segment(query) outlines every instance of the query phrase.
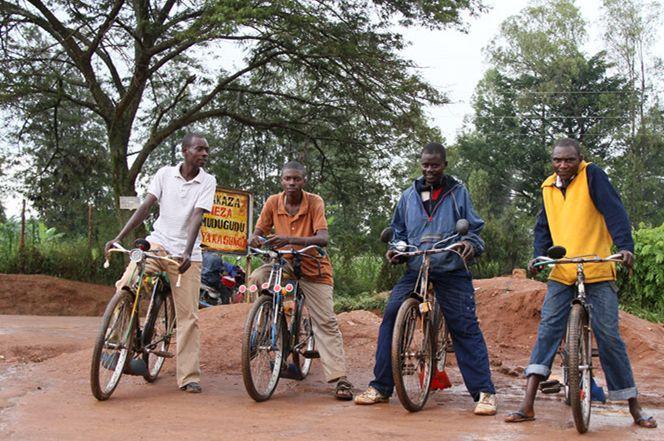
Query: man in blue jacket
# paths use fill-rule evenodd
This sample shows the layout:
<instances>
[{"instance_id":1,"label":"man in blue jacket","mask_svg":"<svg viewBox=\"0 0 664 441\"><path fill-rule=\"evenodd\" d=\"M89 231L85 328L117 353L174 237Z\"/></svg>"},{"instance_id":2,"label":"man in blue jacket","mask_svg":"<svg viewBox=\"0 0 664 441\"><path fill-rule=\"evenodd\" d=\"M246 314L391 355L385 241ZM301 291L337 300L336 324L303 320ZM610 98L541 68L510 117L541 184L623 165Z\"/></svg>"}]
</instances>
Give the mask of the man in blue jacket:
<instances>
[{"instance_id":1,"label":"man in blue jacket","mask_svg":"<svg viewBox=\"0 0 664 441\"><path fill-rule=\"evenodd\" d=\"M464 186L453 178L443 173L447 165L445 148L440 144L431 142L423 148L420 161L423 176L404 192L397 206L391 223L395 240L402 240L421 249L429 249L438 241L455 233L456 220L464 218L470 222L470 228L462 242L461 257L454 253L432 254L429 281L433 283L437 299L442 308L451 335L458 364L468 391L477 403L474 413L480 415L494 415L496 411L495 389L491 379L487 347L476 317L474 292L471 275L466 268L464 261L480 254L484 249L484 243L479 234L485 223L474 211L468 192ZM394 287L385 309L378 337L374 378L365 392L355 398L355 404L374 404L388 401L394 389L391 361L392 334L399 307L415 288L422 257L409 259L406 273ZM394 250L389 250L385 256L391 263L399 263Z\"/></svg>"}]
</instances>

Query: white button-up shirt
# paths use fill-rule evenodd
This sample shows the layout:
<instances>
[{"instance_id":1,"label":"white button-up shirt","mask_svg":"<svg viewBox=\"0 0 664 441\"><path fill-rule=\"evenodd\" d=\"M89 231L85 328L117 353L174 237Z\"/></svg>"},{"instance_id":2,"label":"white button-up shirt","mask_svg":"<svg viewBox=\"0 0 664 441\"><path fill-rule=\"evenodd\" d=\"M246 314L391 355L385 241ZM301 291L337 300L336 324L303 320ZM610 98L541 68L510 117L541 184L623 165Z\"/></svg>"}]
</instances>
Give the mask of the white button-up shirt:
<instances>
[{"instance_id":1,"label":"white button-up shirt","mask_svg":"<svg viewBox=\"0 0 664 441\"><path fill-rule=\"evenodd\" d=\"M212 208L216 186L216 178L200 169L198 175L188 182L180 173L181 163L175 166L167 166L159 169L149 185L148 192L156 197L159 202L159 215L153 227L153 232L147 237L148 241L157 243L163 246L169 254L180 255L185 251L188 227L190 218L195 208L201 208L209 212ZM192 251L191 260L195 262L202 261L202 256L200 248L201 236L199 231Z\"/></svg>"}]
</instances>

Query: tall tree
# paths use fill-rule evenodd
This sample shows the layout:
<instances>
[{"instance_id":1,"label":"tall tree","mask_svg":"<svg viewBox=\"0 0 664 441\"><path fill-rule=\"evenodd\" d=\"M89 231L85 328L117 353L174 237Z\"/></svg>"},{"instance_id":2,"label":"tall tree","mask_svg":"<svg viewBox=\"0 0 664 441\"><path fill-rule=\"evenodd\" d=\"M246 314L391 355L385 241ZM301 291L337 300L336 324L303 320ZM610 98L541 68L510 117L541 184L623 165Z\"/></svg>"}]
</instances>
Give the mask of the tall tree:
<instances>
[{"instance_id":1,"label":"tall tree","mask_svg":"<svg viewBox=\"0 0 664 441\"><path fill-rule=\"evenodd\" d=\"M634 99L625 102L629 110L630 124L625 128L620 144L621 150L614 160L614 166L625 204L631 219L637 224L643 222L650 225L659 225L664 219L660 189L664 179L664 163L660 152L664 143L664 134L661 129L662 115L661 99L657 94L657 77L661 75L662 60L655 56L652 52L661 20L661 4L656 1L627 1L604 0L603 20L606 25L604 34L609 56L615 61L617 70L625 74Z\"/></svg>"},{"instance_id":2,"label":"tall tree","mask_svg":"<svg viewBox=\"0 0 664 441\"><path fill-rule=\"evenodd\" d=\"M412 65L396 54L405 42L390 29L396 19L404 26L422 25L434 28L460 23L460 14L465 11L476 12L482 7L478 0L409 2L356 0L330 1L281 0L272 2L227 0L192 2L145 0L58 0L46 3L40 0L1 0L0 5L0 82L3 90L0 103L15 110L22 117L30 117L21 104L30 95L60 100L90 110L105 128L116 208L119 195L134 195L137 176L156 147L187 126L217 117L269 133L299 135L301 148L325 156L325 144L333 139L361 155L366 149L383 148L386 154L396 153L397 144L372 145L363 132L383 140L405 137L413 130L411 119L425 103L443 103L443 97L410 71ZM341 120L351 121L361 127L353 132L318 130L320 120L330 123ZM245 56L239 63L226 55L240 52ZM248 104L262 101L260 110Z\"/></svg>"},{"instance_id":3,"label":"tall tree","mask_svg":"<svg viewBox=\"0 0 664 441\"><path fill-rule=\"evenodd\" d=\"M555 139L562 136L569 136L580 140L591 159L606 162L614 152L616 139L628 118L624 104L631 95L623 77L608 74L610 66L603 51L588 57L580 49L584 33L583 21L573 2L565 0L552 0L527 7L518 15L510 18L502 25L500 34L486 50L493 64L477 87L473 101L474 113L471 119L472 127L458 142L459 167L462 175L468 177L473 169L478 167L488 171L492 189L496 189L495 214L515 200L519 208L532 214L539 208L538 187L543 177L549 173L549 149Z\"/></svg>"}]
</instances>

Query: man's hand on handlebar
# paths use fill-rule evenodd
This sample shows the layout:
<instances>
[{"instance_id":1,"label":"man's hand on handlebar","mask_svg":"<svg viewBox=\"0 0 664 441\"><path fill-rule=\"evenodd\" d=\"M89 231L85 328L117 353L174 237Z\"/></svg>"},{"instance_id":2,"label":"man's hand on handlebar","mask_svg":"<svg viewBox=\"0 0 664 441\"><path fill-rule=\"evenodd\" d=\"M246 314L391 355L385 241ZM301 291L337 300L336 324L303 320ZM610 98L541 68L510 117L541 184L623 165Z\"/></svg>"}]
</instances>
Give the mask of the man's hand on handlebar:
<instances>
[{"instance_id":1,"label":"man's hand on handlebar","mask_svg":"<svg viewBox=\"0 0 664 441\"><path fill-rule=\"evenodd\" d=\"M460 247L459 248L459 253L463 259L465 261L466 261L474 256L475 252L474 248L470 242L465 240L464 240L460 242L459 243Z\"/></svg>"},{"instance_id":2,"label":"man's hand on handlebar","mask_svg":"<svg viewBox=\"0 0 664 441\"><path fill-rule=\"evenodd\" d=\"M180 264L178 268L178 272L181 274L185 272L190 268L191 264L191 257L189 254L183 253L178 260L180 261Z\"/></svg>"},{"instance_id":3,"label":"man's hand on handlebar","mask_svg":"<svg viewBox=\"0 0 664 441\"><path fill-rule=\"evenodd\" d=\"M120 239L116 238L114 238L106 243L104 247L104 255L107 260L108 260L110 251L114 246L113 244L116 242L120 242Z\"/></svg>"},{"instance_id":4,"label":"man's hand on handlebar","mask_svg":"<svg viewBox=\"0 0 664 441\"><path fill-rule=\"evenodd\" d=\"M634 257L633 253L627 250L622 250L618 253L622 255L623 261L623 265L630 271L633 267L634 261Z\"/></svg>"},{"instance_id":5,"label":"man's hand on handlebar","mask_svg":"<svg viewBox=\"0 0 664 441\"><path fill-rule=\"evenodd\" d=\"M398 255L397 256L397 251L393 249L389 249L386 253L385 257L390 263L394 265L399 264L403 262L403 257Z\"/></svg>"},{"instance_id":6,"label":"man's hand on handlebar","mask_svg":"<svg viewBox=\"0 0 664 441\"><path fill-rule=\"evenodd\" d=\"M274 235L269 235L266 242L264 243L267 245L271 248L280 248L286 246L290 243L290 239L288 236L280 235L272 234Z\"/></svg>"},{"instance_id":7,"label":"man's hand on handlebar","mask_svg":"<svg viewBox=\"0 0 664 441\"><path fill-rule=\"evenodd\" d=\"M540 272L541 268L542 267L536 266L533 264L537 262L537 258L532 258L528 263L527 268L529 273L532 274L536 274Z\"/></svg>"},{"instance_id":8,"label":"man's hand on handlebar","mask_svg":"<svg viewBox=\"0 0 664 441\"><path fill-rule=\"evenodd\" d=\"M260 235L252 235L250 242L250 246L254 248L259 248L263 246L264 240Z\"/></svg>"}]
</instances>

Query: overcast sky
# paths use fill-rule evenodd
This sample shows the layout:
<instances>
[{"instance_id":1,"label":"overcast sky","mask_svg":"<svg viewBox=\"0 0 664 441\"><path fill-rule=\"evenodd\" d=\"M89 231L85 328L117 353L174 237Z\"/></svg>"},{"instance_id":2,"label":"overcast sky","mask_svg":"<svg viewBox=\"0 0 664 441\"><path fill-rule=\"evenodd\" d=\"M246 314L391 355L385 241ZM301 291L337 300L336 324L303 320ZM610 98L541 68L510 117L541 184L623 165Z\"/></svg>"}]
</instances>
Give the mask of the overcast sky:
<instances>
[{"instance_id":1,"label":"overcast sky","mask_svg":"<svg viewBox=\"0 0 664 441\"><path fill-rule=\"evenodd\" d=\"M467 34L454 30L434 32L426 30L407 30L405 37L413 43L402 54L415 61L421 74L427 81L440 90L445 92L452 103L446 105L428 108L428 113L434 123L441 131L449 144L454 141L457 133L463 126L463 117L471 113L471 100L475 87L488 66L484 61L483 50L499 32L500 24L510 16L517 14L530 3L526 0L484 0L491 9L479 17L468 18ZM602 0L577 0L576 3L587 23L588 40L585 48L593 52L603 49L601 42L602 26L600 22ZM664 47L660 44L655 46L659 56L664 58Z\"/></svg>"}]
</instances>

